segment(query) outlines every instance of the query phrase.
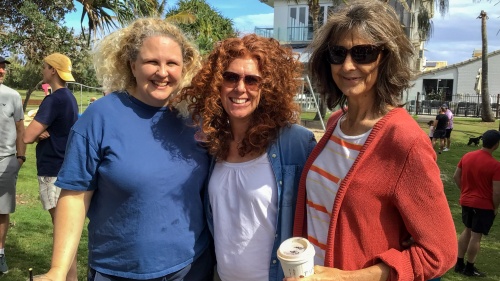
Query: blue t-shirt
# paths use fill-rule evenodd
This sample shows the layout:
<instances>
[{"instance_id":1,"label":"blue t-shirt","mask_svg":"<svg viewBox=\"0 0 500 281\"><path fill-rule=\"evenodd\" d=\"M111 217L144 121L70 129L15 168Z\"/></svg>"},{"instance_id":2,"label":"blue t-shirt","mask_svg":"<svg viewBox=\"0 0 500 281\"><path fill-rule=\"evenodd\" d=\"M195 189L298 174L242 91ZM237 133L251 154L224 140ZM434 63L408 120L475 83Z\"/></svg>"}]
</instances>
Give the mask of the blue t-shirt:
<instances>
[{"instance_id":1,"label":"blue t-shirt","mask_svg":"<svg viewBox=\"0 0 500 281\"><path fill-rule=\"evenodd\" d=\"M60 169L64 159L67 141L71 128L78 118L78 104L72 92L67 88L60 88L44 98L38 110L34 120L48 126L46 131L50 134L49 138L39 141L36 147L36 152L37 172L38 176L45 176L56 177Z\"/></svg>"},{"instance_id":2,"label":"blue t-shirt","mask_svg":"<svg viewBox=\"0 0 500 281\"><path fill-rule=\"evenodd\" d=\"M160 277L179 270L188 265L207 248L209 241L202 201L202 190L207 177L209 160L207 152L194 139L195 129L186 125L185 121L177 116L177 112L166 108L157 108L145 104L126 93L121 92L107 95L93 103L82 115L73 128L69 139L66 158L55 184L64 189L83 191L90 190L94 191L87 215L90 220L88 227L89 266L101 273L133 279L150 279Z\"/></svg>"}]
</instances>

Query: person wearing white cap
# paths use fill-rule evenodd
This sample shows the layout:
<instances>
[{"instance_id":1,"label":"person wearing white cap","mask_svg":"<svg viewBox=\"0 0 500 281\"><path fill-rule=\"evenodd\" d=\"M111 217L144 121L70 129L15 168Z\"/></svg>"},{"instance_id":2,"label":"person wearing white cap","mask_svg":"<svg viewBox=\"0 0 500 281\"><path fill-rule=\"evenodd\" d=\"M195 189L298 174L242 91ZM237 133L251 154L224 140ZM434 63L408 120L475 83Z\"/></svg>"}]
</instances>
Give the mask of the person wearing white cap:
<instances>
[{"instance_id":1,"label":"person wearing white cap","mask_svg":"<svg viewBox=\"0 0 500 281\"><path fill-rule=\"evenodd\" d=\"M0 273L4 274L8 272L8 268L5 256L5 245L7 234L9 227L10 213L15 212L16 200L16 184L19 169L26 160L25 155L26 147L22 140L24 132L24 116L21 97L19 93L13 89L4 85L4 80L6 76L6 65L11 63L4 58L0 56L0 113L0 131L0 228Z\"/></svg>"},{"instance_id":2,"label":"person wearing white cap","mask_svg":"<svg viewBox=\"0 0 500 281\"><path fill-rule=\"evenodd\" d=\"M78 104L73 94L66 86L66 81L76 81L71 73L72 67L70 59L65 55L58 53L54 53L44 58L43 67L43 82L49 84L53 91L52 94L45 96L33 120L26 129L23 141L28 144L37 142L36 150L37 166L37 171L40 193L40 198L44 209L48 210L53 220L57 203L61 189L54 185L65 156L67 142L69 134L71 128L78 118ZM68 273L66 280L77 280L76 263L76 255L71 269Z\"/></svg>"}]
</instances>

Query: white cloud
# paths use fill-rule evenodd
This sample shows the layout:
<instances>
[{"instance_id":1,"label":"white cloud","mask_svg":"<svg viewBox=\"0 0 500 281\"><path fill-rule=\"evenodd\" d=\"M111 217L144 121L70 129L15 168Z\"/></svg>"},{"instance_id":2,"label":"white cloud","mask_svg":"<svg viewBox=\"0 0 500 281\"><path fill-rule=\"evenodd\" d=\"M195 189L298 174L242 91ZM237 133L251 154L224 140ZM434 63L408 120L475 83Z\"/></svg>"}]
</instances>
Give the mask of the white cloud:
<instances>
[{"instance_id":1,"label":"white cloud","mask_svg":"<svg viewBox=\"0 0 500 281\"><path fill-rule=\"evenodd\" d=\"M484 0L479 3L474 3L473 0L454 0L450 2L450 8L447 15L443 17L437 13L434 17L433 21L434 25L434 34L425 47L426 50L425 55L428 60L433 60L448 61L448 65L464 61L471 58L474 49L480 49L482 45L481 32L481 19L477 19L482 9L487 12L489 19L487 20L488 52L491 52L500 49L500 34L496 35L500 28L500 5L495 6L495 1L489 2Z\"/></svg>"},{"instance_id":2,"label":"white cloud","mask_svg":"<svg viewBox=\"0 0 500 281\"><path fill-rule=\"evenodd\" d=\"M240 16L233 18L234 25L237 30L243 33L249 33L254 32L254 27L273 27L274 17L274 13L268 13L266 14L259 14Z\"/></svg>"}]
</instances>

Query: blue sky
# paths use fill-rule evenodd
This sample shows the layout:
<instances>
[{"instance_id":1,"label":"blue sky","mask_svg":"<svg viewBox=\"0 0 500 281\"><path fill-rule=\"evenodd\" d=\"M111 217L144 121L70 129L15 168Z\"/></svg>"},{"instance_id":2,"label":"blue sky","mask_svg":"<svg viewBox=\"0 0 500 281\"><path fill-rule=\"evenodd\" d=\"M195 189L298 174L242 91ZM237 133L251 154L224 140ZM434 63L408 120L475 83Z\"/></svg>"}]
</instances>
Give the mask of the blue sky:
<instances>
[{"instance_id":1,"label":"blue sky","mask_svg":"<svg viewBox=\"0 0 500 281\"><path fill-rule=\"evenodd\" d=\"M488 53L500 49L500 33L496 34L500 29L500 4L495 5L499 0L494 0L490 1L484 0L474 4L474 0L449 0L450 4L450 8L447 15L443 17L437 13L433 18L434 28L434 36L426 43L425 50L426 59L431 61L438 60L448 61L448 65L464 61L471 58L473 50L481 48L481 20L477 18L482 9L488 13L489 19L487 22L488 30L488 42L489 40ZM244 33L253 32L255 27L273 27L273 9L267 5L262 3L258 0L206 0L210 5L217 10L224 16L233 20L236 29ZM75 15L67 18L67 24L71 26L75 26L78 31L80 27L80 12L77 12ZM169 5L175 5L177 1L169 0Z\"/></svg>"}]
</instances>

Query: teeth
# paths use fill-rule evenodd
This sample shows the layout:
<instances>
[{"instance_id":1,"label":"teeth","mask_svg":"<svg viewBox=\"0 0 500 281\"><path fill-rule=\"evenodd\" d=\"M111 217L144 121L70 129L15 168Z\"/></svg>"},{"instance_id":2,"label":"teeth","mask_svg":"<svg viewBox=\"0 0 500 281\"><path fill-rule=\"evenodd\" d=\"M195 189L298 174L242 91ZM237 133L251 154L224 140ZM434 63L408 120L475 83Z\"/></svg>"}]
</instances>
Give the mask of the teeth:
<instances>
[{"instance_id":1,"label":"teeth","mask_svg":"<svg viewBox=\"0 0 500 281\"><path fill-rule=\"evenodd\" d=\"M154 84L158 86L167 86L168 82L162 82L164 83L161 82L153 81Z\"/></svg>"},{"instance_id":2,"label":"teeth","mask_svg":"<svg viewBox=\"0 0 500 281\"><path fill-rule=\"evenodd\" d=\"M248 100L246 99L241 99L231 98L231 101L234 103L238 104L242 104L246 102Z\"/></svg>"}]
</instances>

